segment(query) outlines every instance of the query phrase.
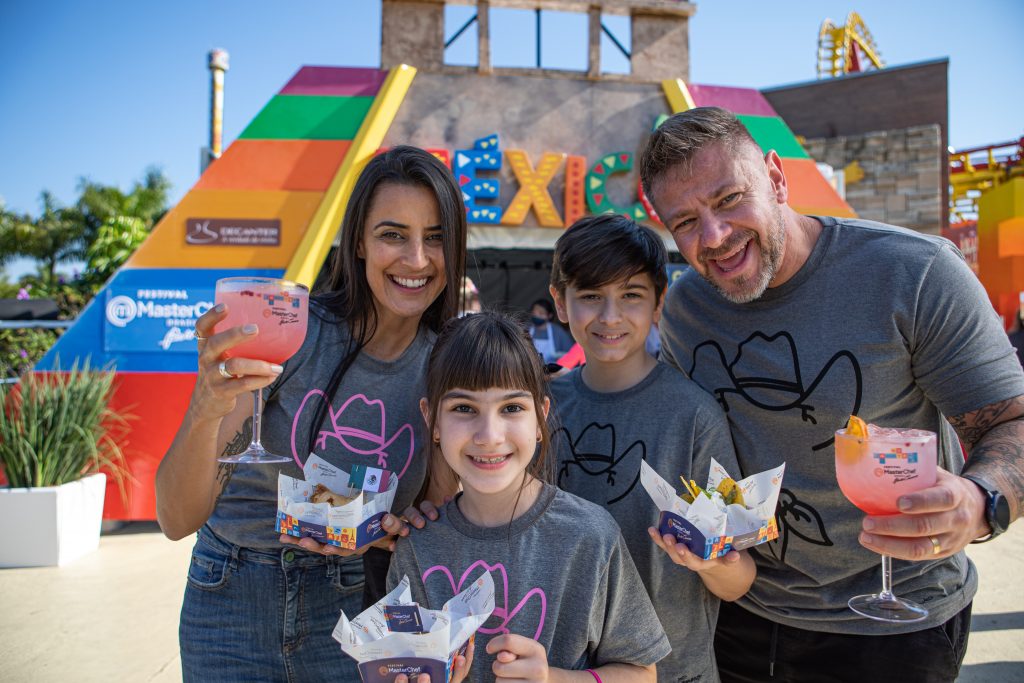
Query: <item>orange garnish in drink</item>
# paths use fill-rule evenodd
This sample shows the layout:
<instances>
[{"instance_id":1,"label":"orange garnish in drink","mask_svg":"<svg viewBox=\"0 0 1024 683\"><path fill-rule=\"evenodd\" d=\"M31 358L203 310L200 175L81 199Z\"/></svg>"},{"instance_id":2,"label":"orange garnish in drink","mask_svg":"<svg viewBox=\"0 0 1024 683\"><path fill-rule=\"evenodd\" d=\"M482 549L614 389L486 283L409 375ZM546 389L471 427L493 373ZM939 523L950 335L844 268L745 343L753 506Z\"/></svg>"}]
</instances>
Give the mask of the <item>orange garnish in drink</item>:
<instances>
[{"instance_id":1,"label":"orange garnish in drink","mask_svg":"<svg viewBox=\"0 0 1024 683\"><path fill-rule=\"evenodd\" d=\"M867 424L860 418L854 415L851 415L846 428L846 433L851 436L862 438L866 438L868 434Z\"/></svg>"}]
</instances>

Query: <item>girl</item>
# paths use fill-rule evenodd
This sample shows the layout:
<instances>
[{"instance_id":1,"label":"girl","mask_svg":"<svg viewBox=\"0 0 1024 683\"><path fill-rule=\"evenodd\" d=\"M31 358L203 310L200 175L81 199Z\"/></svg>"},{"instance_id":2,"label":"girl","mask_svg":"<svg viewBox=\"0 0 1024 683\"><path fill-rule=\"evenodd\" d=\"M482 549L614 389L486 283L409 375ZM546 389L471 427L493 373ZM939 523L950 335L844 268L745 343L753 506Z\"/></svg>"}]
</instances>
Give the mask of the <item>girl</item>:
<instances>
[{"instance_id":1,"label":"girl","mask_svg":"<svg viewBox=\"0 0 1024 683\"><path fill-rule=\"evenodd\" d=\"M311 299L308 331L303 347L283 367L252 359L232 358L224 362L224 351L259 334L255 325L213 332L227 312L219 305L197 321L199 362L196 386L185 419L157 474L157 514L163 532L174 541L198 530L179 627L184 680L358 680L356 669L330 636L340 608L358 613L363 603L364 582L382 590L391 554L375 549L362 556L305 539L298 542L274 532L279 467L263 465L218 466L217 455L238 452L251 438L250 391L269 386L262 428L266 448L295 458L279 470L301 479L301 465L311 451L348 471L354 463L386 468L400 476L394 510L406 508L424 484L426 464L421 446L427 442L416 402L423 389L427 357L441 323L456 314L465 258L466 223L461 194L449 170L424 150L399 146L371 159L356 183L341 227L341 238L324 293ZM396 517L387 516L384 528L395 531Z\"/></svg>"},{"instance_id":2,"label":"girl","mask_svg":"<svg viewBox=\"0 0 1024 683\"><path fill-rule=\"evenodd\" d=\"M484 572L490 572L496 587L496 610L478 633L470 680L504 680L655 681L655 663L669 652L669 645L615 523L604 509L552 487L547 456L549 434L546 419L549 408L541 362L528 335L515 321L490 311L451 321L443 330L429 360L426 396L419 405L440 458L431 458L431 466L445 467L461 481L462 493L442 507L440 520L398 541L388 578L389 588L408 575L415 600L434 610Z\"/></svg>"}]
</instances>

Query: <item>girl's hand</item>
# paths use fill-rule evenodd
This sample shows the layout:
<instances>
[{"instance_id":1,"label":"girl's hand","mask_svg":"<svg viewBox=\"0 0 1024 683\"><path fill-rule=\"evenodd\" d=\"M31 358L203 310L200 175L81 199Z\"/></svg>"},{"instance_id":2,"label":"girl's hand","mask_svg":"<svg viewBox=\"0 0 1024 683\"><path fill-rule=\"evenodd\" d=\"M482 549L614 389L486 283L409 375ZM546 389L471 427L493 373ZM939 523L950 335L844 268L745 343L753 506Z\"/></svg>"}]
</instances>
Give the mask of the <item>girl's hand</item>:
<instances>
[{"instance_id":1,"label":"girl's hand","mask_svg":"<svg viewBox=\"0 0 1024 683\"><path fill-rule=\"evenodd\" d=\"M538 641L523 636L512 634L506 634L491 639L487 644L486 651L496 657L491 669L498 681L509 679L544 682L548 680L549 671L546 650Z\"/></svg>"},{"instance_id":2,"label":"girl's hand","mask_svg":"<svg viewBox=\"0 0 1024 683\"><path fill-rule=\"evenodd\" d=\"M461 655L456 657L454 667L452 674L451 683L461 683L467 679L473 658L474 648L474 644L471 640L464 657ZM416 679L415 683L431 683L430 676L426 674L419 674ZM404 674L399 674L396 678L394 683L410 683L408 676Z\"/></svg>"},{"instance_id":3,"label":"girl's hand","mask_svg":"<svg viewBox=\"0 0 1024 683\"><path fill-rule=\"evenodd\" d=\"M253 324L236 327L214 334L214 326L227 316L227 306L219 304L198 318L195 328L197 337L198 359L197 378L190 405L190 410L196 419L223 418L235 409L237 398L270 385L282 371L282 367L265 361L243 358L224 359L224 352L258 335L258 327ZM222 361L226 372L234 376L229 378L219 371Z\"/></svg>"},{"instance_id":4,"label":"girl's hand","mask_svg":"<svg viewBox=\"0 0 1024 683\"><path fill-rule=\"evenodd\" d=\"M692 552L682 543L678 543L673 535L668 534L661 536L655 528L649 527L648 532L653 541L677 564L696 572L711 571L736 564L741 560L740 552L732 550L723 556L709 560L705 560Z\"/></svg>"}]
</instances>

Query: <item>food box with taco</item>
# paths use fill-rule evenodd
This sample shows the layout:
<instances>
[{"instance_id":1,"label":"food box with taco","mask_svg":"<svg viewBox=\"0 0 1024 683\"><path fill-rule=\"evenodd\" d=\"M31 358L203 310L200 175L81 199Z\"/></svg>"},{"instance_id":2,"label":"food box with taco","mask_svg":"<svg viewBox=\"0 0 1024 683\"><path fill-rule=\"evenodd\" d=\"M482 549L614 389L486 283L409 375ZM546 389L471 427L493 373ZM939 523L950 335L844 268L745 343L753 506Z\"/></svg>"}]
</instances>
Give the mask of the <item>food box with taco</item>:
<instances>
[{"instance_id":1,"label":"food box with taco","mask_svg":"<svg viewBox=\"0 0 1024 683\"><path fill-rule=\"evenodd\" d=\"M319 543L353 550L384 537L386 533L380 524L383 516L389 512L398 486L398 476L386 470L355 464L348 473L311 453L303 467L304 481L279 473L279 491L276 530L280 533L301 538L308 537Z\"/></svg>"},{"instance_id":2,"label":"food box with taco","mask_svg":"<svg viewBox=\"0 0 1024 683\"><path fill-rule=\"evenodd\" d=\"M411 682L421 674L428 674L431 681L443 682L450 680L456 656L465 654L478 628L484 624L494 610L494 584L490 573L484 573L464 590L447 601L441 610L428 610L412 601L408 577L404 577L395 589L375 604L350 621L343 612L332 635L341 645L342 650L357 661L363 683L392 683L398 674L406 674Z\"/></svg>"},{"instance_id":3,"label":"food box with taco","mask_svg":"<svg viewBox=\"0 0 1024 683\"><path fill-rule=\"evenodd\" d=\"M643 460L641 464L640 481L660 511L657 528L661 535L672 534L691 551L704 559L719 557L734 549L741 550L777 538L778 532L774 514L781 487L785 464L738 481L734 480L716 460L712 459L706 488L701 488L695 482L681 477L685 491L678 495L671 485Z\"/></svg>"}]
</instances>

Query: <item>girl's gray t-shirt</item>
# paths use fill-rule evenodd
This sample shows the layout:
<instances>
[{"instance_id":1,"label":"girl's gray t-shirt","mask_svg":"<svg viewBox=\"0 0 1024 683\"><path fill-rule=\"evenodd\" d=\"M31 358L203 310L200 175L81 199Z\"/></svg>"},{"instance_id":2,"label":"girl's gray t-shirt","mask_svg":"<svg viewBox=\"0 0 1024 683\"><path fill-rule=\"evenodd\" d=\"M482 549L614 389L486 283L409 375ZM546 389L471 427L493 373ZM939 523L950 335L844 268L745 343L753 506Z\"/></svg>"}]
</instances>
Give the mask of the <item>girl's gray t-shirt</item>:
<instances>
[{"instance_id":1,"label":"girl's gray t-shirt","mask_svg":"<svg viewBox=\"0 0 1024 683\"><path fill-rule=\"evenodd\" d=\"M281 547L276 527L278 472L302 479L301 465L307 459L310 433L317 406L328 401L325 393L331 373L346 353L349 340L347 326L311 300L307 336L298 353L286 362L281 376L266 390L261 441L269 451L293 458L291 463L235 466L207 524L222 539L242 547L278 551ZM399 486L391 509L400 511L411 505L424 482L426 467L423 445L427 443L425 426L417 403L425 393L426 363L436 335L422 326L411 345L394 361L381 361L361 352L347 372L319 427L313 453L348 472L354 463L384 468L399 475Z\"/></svg>"},{"instance_id":2,"label":"girl's gray t-shirt","mask_svg":"<svg viewBox=\"0 0 1024 683\"><path fill-rule=\"evenodd\" d=\"M546 484L535 502L520 518L499 527L481 527L469 522L459 509L457 498L442 507L440 519L398 541L388 576L389 591L408 575L414 600L430 609L437 609L484 572L490 573L495 585L495 611L477 633L474 659L469 681L493 680L493 656L486 653L486 643L497 634L513 633L537 640L547 651L549 666L573 670L592 668L615 662L646 666L660 661L671 649L616 524L604 509Z\"/></svg>"},{"instance_id":3,"label":"girl's gray t-shirt","mask_svg":"<svg viewBox=\"0 0 1024 683\"><path fill-rule=\"evenodd\" d=\"M698 574L676 564L649 538L647 527L657 526L659 511L639 481L640 461L644 461L679 490L681 476L705 486L712 457L737 479L740 475L726 418L714 399L675 368L659 363L643 380L624 391L601 393L586 386L579 368L550 382L556 428L553 439L557 450L556 482L561 488L604 507L618 523L630 553L671 644L672 652L658 664L658 681L716 682L719 678L713 650L713 640L720 600L707 589Z\"/></svg>"}]
</instances>

